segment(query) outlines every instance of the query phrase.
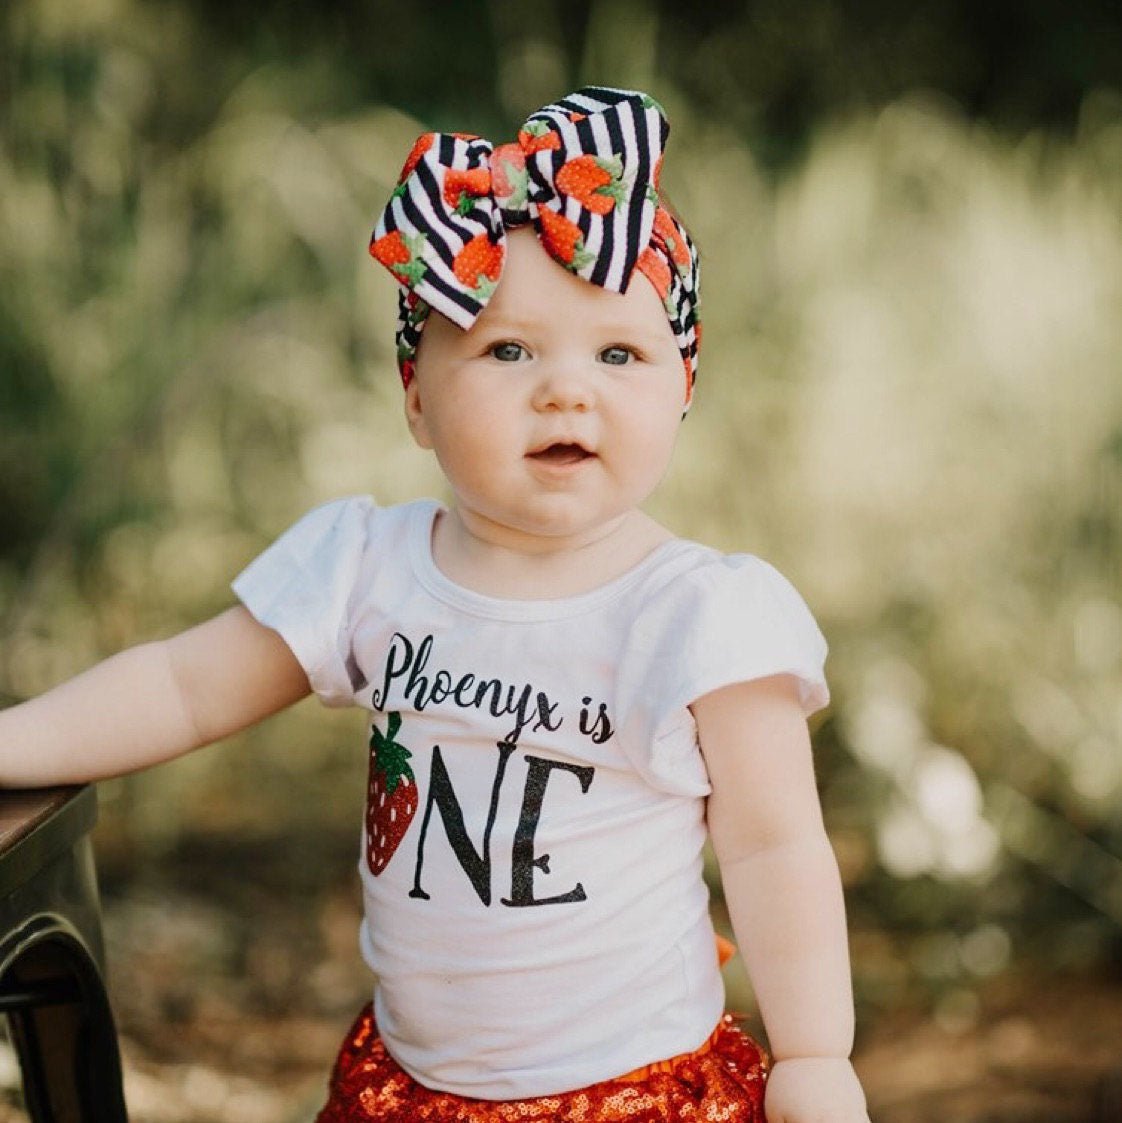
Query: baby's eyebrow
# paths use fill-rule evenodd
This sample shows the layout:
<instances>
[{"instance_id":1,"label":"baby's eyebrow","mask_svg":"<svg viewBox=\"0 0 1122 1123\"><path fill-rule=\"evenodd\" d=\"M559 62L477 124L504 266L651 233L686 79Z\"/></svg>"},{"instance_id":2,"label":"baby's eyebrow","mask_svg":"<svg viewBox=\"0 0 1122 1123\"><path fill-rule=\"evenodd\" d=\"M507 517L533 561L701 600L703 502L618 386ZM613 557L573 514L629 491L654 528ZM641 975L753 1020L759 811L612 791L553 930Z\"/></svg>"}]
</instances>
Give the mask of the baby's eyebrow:
<instances>
[{"instance_id":1,"label":"baby's eyebrow","mask_svg":"<svg viewBox=\"0 0 1122 1123\"><path fill-rule=\"evenodd\" d=\"M623 327L609 323L605 323L593 329L611 344L641 344L648 348L653 348L668 341L676 346L673 336L659 331L631 326Z\"/></svg>"},{"instance_id":2,"label":"baby's eyebrow","mask_svg":"<svg viewBox=\"0 0 1122 1123\"><path fill-rule=\"evenodd\" d=\"M677 346L669 332L652 326L630 324L611 318L580 317L574 326L601 340L604 345L630 343L652 348L667 340ZM494 309L491 305L468 333L474 339L485 338L492 341L499 336L529 336L556 329L559 323L556 318L546 321L536 317L527 317Z\"/></svg>"},{"instance_id":3,"label":"baby's eyebrow","mask_svg":"<svg viewBox=\"0 0 1122 1123\"><path fill-rule=\"evenodd\" d=\"M540 322L515 316L508 316L500 313L492 317L481 317L473 329L478 328L477 334L481 335L510 334L527 334L535 330L540 330Z\"/></svg>"}]
</instances>

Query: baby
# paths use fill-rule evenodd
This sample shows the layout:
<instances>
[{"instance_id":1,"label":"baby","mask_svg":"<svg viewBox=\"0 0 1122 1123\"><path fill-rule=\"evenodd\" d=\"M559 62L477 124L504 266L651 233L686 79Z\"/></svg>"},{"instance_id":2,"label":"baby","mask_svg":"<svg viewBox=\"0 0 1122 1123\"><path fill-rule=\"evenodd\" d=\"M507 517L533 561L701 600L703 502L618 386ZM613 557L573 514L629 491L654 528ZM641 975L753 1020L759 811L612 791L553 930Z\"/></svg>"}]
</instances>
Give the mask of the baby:
<instances>
[{"instance_id":1,"label":"baby","mask_svg":"<svg viewBox=\"0 0 1122 1123\"><path fill-rule=\"evenodd\" d=\"M454 500L381 508L365 497L334 502L308 513L234 581L240 605L183 634L123 652L42 696L0 714L0 781L7 786L56 784L117 775L175 757L251 724L314 691L326 705L358 705L371 712L369 774L361 871L365 910L359 944L378 981L337 1058L321 1123L355 1120L765 1120L775 1123L867 1123L863 1094L850 1063L853 1017L840 880L818 807L806 716L827 703L824 642L800 595L767 563L679 539L639 509L666 472L695 381L698 341L696 250L657 190L667 126L659 106L642 93L588 87L532 115L512 145L455 133L420 137L375 230L370 252L401 284L398 352L408 426L419 445L436 453ZM701 864L707 835L718 855L726 898L764 1018L772 1059L723 1013L723 993Z\"/></svg>"}]
</instances>

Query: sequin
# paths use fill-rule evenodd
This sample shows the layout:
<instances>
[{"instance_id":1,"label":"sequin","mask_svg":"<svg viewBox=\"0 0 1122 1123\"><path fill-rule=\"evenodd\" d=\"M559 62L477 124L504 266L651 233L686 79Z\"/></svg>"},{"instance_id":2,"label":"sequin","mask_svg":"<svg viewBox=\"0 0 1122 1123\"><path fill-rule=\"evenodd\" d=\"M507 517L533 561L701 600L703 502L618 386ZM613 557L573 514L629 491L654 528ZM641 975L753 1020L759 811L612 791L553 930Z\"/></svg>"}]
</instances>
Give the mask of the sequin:
<instances>
[{"instance_id":1,"label":"sequin","mask_svg":"<svg viewBox=\"0 0 1122 1123\"><path fill-rule=\"evenodd\" d=\"M387 1052L374 1024L371 1006L365 1006L342 1045L331 1079L329 1100L317 1118L317 1123L506 1123L680 1123L765 1123L763 1101L769 1062L763 1048L737 1026L731 1015L725 1015L708 1041L699 1050L650 1065L626 1076L561 1094L511 1101L476 1100L424 1088L400 1068Z\"/></svg>"}]
</instances>

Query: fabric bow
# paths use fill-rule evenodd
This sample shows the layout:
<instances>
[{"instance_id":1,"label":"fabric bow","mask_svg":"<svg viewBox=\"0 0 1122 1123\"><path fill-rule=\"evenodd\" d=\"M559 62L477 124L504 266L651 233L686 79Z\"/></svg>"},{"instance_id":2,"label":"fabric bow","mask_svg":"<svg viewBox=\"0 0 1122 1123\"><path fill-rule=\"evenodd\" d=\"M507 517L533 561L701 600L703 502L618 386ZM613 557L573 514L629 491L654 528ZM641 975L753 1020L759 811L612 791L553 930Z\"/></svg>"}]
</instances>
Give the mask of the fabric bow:
<instances>
[{"instance_id":1,"label":"fabric bow","mask_svg":"<svg viewBox=\"0 0 1122 1123\"><path fill-rule=\"evenodd\" d=\"M532 222L542 246L560 264L591 283L615 292L625 292L637 267L651 280L662 298L684 360L690 388L695 374L699 328L697 254L685 230L659 199L658 180L669 126L657 102L642 92L587 87L531 114L514 141L500 146L473 134L427 133L417 139L373 232L369 251L401 284L398 331L398 363L406 386L412 377L414 353L429 309L434 308L467 330L487 304L503 272L507 230Z\"/></svg>"}]
</instances>

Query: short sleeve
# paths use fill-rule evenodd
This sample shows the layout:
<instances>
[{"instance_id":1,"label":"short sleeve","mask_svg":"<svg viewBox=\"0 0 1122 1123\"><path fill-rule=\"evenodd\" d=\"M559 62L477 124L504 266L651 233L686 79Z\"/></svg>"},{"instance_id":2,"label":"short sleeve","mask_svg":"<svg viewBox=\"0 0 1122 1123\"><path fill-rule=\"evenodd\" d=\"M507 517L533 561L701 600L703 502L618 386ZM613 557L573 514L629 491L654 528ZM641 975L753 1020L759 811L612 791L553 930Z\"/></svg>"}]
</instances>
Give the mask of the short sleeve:
<instances>
[{"instance_id":1,"label":"short sleeve","mask_svg":"<svg viewBox=\"0 0 1122 1123\"><path fill-rule=\"evenodd\" d=\"M795 677L800 702L807 717L830 702L824 671L828 645L801 595L775 568L753 555L714 555L677 579L649 601L635 620L620 673L621 727L626 728L637 765L658 785L699 795L708 788L696 746L696 730L688 707L693 701L721 687L784 673Z\"/></svg>"},{"instance_id":2,"label":"short sleeve","mask_svg":"<svg viewBox=\"0 0 1122 1123\"><path fill-rule=\"evenodd\" d=\"M681 686L674 692L684 705L722 686L783 673L792 675L798 682L800 701L807 716L828 704L829 694L824 674L827 644L810 610L794 586L770 564L752 555L729 555L714 565L690 574L693 594L682 605L692 618L681 622L683 633L688 637L689 657L678 677Z\"/></svg>"},{"instance_id":3,"label":"short sleeve","mask_svg":"<svg viewBox=\"0 0 1122 1123\"><path fill-rule=\"evenodd\" d=\"M296 656L319 699L329 706L353 705L356 685L352 680L351 621L355 592L369 544L372 521L378 509L368 497L355 497L326 504L307 513L246 567L231 584L236 595L259 622L278 632Z\"/></svg>"}]
</instances>

